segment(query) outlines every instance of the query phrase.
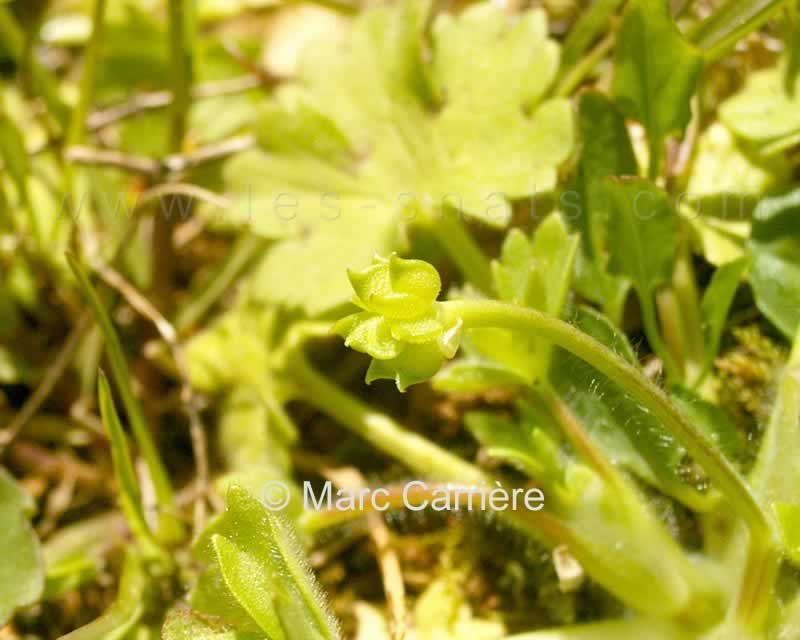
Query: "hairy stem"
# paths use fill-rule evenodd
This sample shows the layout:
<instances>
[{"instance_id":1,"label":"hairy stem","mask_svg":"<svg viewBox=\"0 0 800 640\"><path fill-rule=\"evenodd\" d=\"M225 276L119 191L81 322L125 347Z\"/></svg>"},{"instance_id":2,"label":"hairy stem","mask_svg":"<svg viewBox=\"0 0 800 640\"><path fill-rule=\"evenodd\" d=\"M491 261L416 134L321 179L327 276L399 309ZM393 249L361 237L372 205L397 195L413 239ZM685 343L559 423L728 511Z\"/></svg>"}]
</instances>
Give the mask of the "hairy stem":
<instances>
[{"instance_id":1,"label":"hairy stem","mask_svg":"<svg viewBox=\"0 0 800 640\"><path fill-rule=\"evenodd\" d=\"M611 549L601 541L603 535L587 536L586 527L594 527L598 522L585 522L578 516L568 513L562 515L546 509L539 512L524 510L498 512L498 516L516 528L538 539L544 538L549 544L566 544L579 562L604 586L633 608L643 612L657 612L663 615L688 615L706 623L716 608L694 607L717 589L694 570L683 553L659 527L632 500L624 500L626 514L640 524L650 547L641 555L619 551L627 546ZM291 341L296 346L290 347L285 366L304 400L329 415L388 455L398 460L423 477L453 482L461 486L493 486L497 479L424 438L409 432L387 416L374 410L327 380L314 369L302 353L298 340ZM352 515L333 510L305 517L305 524L313 530L350 520ZM661 575L660 596L655 601L644 586L652 575ZM617 539L621 532L602 532Z\"/></svg>"},{"instance_id":2,"label":"hairy stem","mask_svg":"<svg viewBox=\"0 0 800 640\"><path fill-rule=\"evenodd\" d=\"M759 503L743 479L731 464L703 434L673 405L662 391L639 371L602 344L565 322L531 309L493 301L459 300L440 303L446 313L463 321L465 329L494 327L538 334L579 357L612 379L634 398L640 402L682 442L690 453L705 469L709 476L727 497L760 541L769 537L769 522Z\"/></svg>"}]
</instances>

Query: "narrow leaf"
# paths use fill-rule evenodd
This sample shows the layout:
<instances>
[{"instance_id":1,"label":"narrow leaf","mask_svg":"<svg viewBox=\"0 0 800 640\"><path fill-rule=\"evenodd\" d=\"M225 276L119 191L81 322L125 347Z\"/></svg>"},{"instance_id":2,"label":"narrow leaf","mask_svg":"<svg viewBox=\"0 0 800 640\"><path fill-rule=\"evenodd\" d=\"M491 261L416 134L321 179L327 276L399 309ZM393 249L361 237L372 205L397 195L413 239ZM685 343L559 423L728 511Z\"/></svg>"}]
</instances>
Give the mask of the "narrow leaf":
<instances>
[{"instance_id":1,"label":"narrow leaf","mask_svg":"<svg viewBox=\"0 0 800 640\"><path fill-rule=\"evenodd\" d=\"M617 11L623 4L623 0L600 0L588 6L570 30L563 46L560 75L563 77L569 70L578 63L584 54L594 42L608 32L609 23Z\"/></svg>"},{"instance_id":2,"label":"narrow leaf","mask_svg":"<svg viewBox=\"0 0 800 640\"><path fill-rule=\"evenodd\" d=\"M61 640L122 640L141 618L145 611L145 598L147 586L147 577L141 559L134 553L128 552L125 557L118 594L115 601L102 616L90 623L62 637Z\"/></svg>"},{"instance_id":3,"label":"narrow leaf","mask_svg":"<svg viewBox=\"0 0 800 640\"><path fill-rule=\"evenodd\" d=\"M776 12L787 4L786 0L754 0L746 2L739 0L727 0L692 30L690 38L700 49L704 51L708 59L713 60L720 58L726 52L738 41L759 28Z\"/></svg>"},{"instance_id":4,"label":"narrow leaf","mask_svg":"<svg viewBox=\"0 0 800 640\"><path fill-rule=\"evenodd\" d=\"M151 477L159 505L163 511L160 526L164 529L161 533L169 538L179 536L181 528L176 519L164 515L173 506L173 496L171 484L165 468L146 424L142 408L132 389L128 367L119 337L110 318L83 268L74 256L68 254L67 259L84 297L90 306L105 338L106 348L115 384L119 392L132 430Z\"/></svg>"},{"instance_id":5,"label":"narrow leaf","mask_svg":"<svg viewBox=\"0 0 800 640\"><path fill-rule=\"evenodd\" d=\"M133 462L125 434L116 411L107 378L101 370L98 379L98 397L102 420L109 437L115 474L119 484L121 505L129 525L140 544L145 555L152 557L163 557L163 553L154 539L147 525L141 502L141 498Z\"/></svg>"},{"instance_id":6,"label":"narrow leaf","mask_svg":"<svg viewBox=\"0 0 800 640\"><path fill-rule=\"evenodd\" d=\"M715 271L711 281L703 296L701 310L706 345L705 354L706 358L700 380L707 374L718 353L722 334L731 304L749 262L746 258L743 258L723 265Z\"/></svg>"}]
</instances>

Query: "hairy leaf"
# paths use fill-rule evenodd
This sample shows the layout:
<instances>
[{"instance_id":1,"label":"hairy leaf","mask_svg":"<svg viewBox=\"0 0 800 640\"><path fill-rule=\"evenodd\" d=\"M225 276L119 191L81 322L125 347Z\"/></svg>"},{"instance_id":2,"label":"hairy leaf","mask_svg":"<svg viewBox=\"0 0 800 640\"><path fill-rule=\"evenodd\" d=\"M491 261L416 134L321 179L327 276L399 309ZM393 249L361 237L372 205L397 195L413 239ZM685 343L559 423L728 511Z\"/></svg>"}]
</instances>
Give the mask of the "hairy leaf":
<instances>
[{"instance_id":1,"label":"hairy leaf","mask_svg":"<svg viewBox=\"0 0 800 640\"><path fill-rule=\"evenodd\" d=\"M227 590L247 613L270 638L296 640L336 639L340 637L337 623L328 610L325 600L311 573L292 527L283 515L267 510L264 505L241 488L234 485L229 488L225 513L207 528L197 543L198 557L215 557L224 583L217 582L217 589ZM203 600L208 603L211 599L210 592ZM195 607L200 602L195 598Z\"/></svg>"},{"instance_id":2,"label":"hairy leaf","mask_svg":"<svg viewBox=\"0 0 800 640\"><path fill-rule=\"evenodd\" d=\"M638 404L610 379L595 370L581 360L562 350L557 350L551 373L552 384L586 427L592 437L613 463L632 471L645 480L657 486L668 494L691 503L695 497L681 479L678 466L683 455L683 449L650 413ZM579 307L573 322L581 329L632 363L636 361L626 337L606 318L590 308Z\"/></svg>"},{"instance_id":3,"label":"hairy leaf","mask_svg":"<svg viewBox=\"0 0 800 640\"><path fill-rule=\"evenodd\" d=\"M734 461L739 460L744 450L743 442L730 416L720 407L705 400L692 390L681 387L672 389L672 397L692 421L703 430L708 439L712 442L729 458Z\"/></svg>"},{"instance_id":4,"label":"hairy leaf","mask_svg":"<svg viewBox=\"0 0 800 640\"><path fill-rule=\"evenodd\" d=\"M195 614L184 606L178 606L168 612L162 631L162 640L274 640L257 632L238 631L225 629L213 618L204 618Z\"/></svg>"}]
</instances>

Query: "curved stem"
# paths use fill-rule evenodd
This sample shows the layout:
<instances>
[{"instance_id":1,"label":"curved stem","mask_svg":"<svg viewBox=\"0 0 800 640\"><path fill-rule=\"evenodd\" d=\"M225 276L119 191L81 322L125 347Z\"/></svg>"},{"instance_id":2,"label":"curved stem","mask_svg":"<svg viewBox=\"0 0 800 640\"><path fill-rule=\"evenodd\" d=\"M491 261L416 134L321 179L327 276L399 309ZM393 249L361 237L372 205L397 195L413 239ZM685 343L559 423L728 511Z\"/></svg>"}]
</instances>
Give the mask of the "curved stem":
<instances>
[{"instance_id":1,"label":"curved stem","mask_svg":"<svg viewBox=\"0 0 800 640\"><path fill-rule=\"evenodd\" d=\"M555 95L558 97L568 97L581 85L586 78L606 56L614 46L616 39L616 30L608 34L590 51L563 77L556 90Z\"/></svg>"},{"instance_id":2,"label":"curved stem","mask_svg":"<svg viewBox=\"0 0 800 640\"><path fill-rule=\"evenodd\" d=\"M440 303L447 315L462 319L465 329L493 327L535 333L578 356L613 380L634 398L640 402L682 442L689 452L703 467L748 525L752 535L751 544L770 539L771 530L768 518L748 486L733 466L699 430L681 413L675 408L663 392L635 368L599 342L563 321L531 309L493 301L460 300Z\"/></svg>"},{"instance_id":3,"label":"curved stem","mask_svg":"<svg viewBox=\"0 0 800 640\"><path fill-rule=\"evenodd\" d=\"M639 520L649 547L644 557L608 548L592 529L597 523L566 518L545 508L541 511L518 510L497 512L503 521L537 539L544 539L550 544L566 544L578 560L595 579L622 600L638 611L671 615L682 612L707 622L707 613L704 609L697 614L690 605L706 594L715 592L716 585L706 583L705 579L692 569L680 550L671 544L669 536L662 538L658 529L647 518ZM318 334L316 325L306 330L295 331L286 338L283 366L305 401L323 411L388 455L398 460L423 477L472 486L493 486L497 479L428 440L406 430L389 417L373 409L326 379L315 370L302 352L303 339ZM314 530L348 520L350 515L331 510L305 517L305 524ZM652 592L644 588L652 576L659 576L661 592L659 598L653 599ZM628 514L638 513L637 509L629 509Z\"/></svg>"}]
</instances>

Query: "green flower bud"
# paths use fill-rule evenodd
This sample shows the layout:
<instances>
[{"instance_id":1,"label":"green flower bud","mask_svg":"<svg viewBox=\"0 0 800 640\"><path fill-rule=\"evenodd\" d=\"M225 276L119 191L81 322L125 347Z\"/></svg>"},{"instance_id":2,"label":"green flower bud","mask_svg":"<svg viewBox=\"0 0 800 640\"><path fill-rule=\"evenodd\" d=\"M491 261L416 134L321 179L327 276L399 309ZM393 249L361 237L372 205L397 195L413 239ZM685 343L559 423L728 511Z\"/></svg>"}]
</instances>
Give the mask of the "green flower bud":
<instances>
[{"instance_id":1,"label":"green flower bud","mask_svg":"<svg viewBox=\"0 0 800 640\"><path fill-rule=\"evenodd\" d=\"M439 274L431 265L423 261L402 259L393 254L387 259L376 256L372 265L361 271L349 271L348 275L355 293L353 302L365 311L341 319L334 327L334 331L345 338L345 345L374 358L367 374L367 382L377 379L394 379L401 392L412 384L427 380L438 372L444 360L455 356L460 340L460 321L444 322L437 298L442 286Z\"/></svg>"}]
</instances>

